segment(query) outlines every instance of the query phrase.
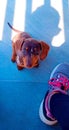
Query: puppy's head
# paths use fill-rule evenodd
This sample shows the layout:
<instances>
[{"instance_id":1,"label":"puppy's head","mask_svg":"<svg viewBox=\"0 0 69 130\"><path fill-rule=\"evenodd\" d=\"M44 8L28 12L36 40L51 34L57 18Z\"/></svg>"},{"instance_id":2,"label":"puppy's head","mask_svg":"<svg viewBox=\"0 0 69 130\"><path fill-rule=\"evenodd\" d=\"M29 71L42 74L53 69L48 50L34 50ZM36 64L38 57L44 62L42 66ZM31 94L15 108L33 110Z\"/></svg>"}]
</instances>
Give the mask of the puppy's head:
<instances>
[{"instance_id":1,"label":"puppy's head","mask_svg":"<svg viewBox=\"0 0 69 130\"><path fill-rule=\"evenodd\" d=\"M22 58L24 66L24 67L28 68L32 68L33 67L38 66L40 58L41 50L42 50L41 45L38 41L31 38L27 38L29 39L25 39L22 44L21 47Z\"/></svg>"},{"instance_id":2,"label":"puppy's head","mask_svg":"<svg viewBox=\"0 0 69 130\"><path fill-rule=\"evenodd\" d=\"M21 47L21 58L22 56L21 60L23 61L23 66L26 68L31 68L35 67L39 65L39 60L41 60L45 59L46 55L47 56L49 49L49 45L42 41L38 41L34 39L30 38L26 39L22 42Z\"/></svg>"}]
</instances>

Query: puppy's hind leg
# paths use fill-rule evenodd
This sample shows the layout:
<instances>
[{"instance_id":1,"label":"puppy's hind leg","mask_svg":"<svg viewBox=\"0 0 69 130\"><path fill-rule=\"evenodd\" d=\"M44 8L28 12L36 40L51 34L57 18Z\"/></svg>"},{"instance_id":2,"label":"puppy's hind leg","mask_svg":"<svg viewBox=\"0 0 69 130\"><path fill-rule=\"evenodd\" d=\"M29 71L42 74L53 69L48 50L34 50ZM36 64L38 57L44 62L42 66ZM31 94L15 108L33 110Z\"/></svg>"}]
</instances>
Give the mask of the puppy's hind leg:
<instances>
[{"instance_id":1,"label":"puppy's hind leg","mask_svg":"<svg viewBox=\"0 0 69 130\"><path fill-rule=\"evenodd\" d=\"M16 62L16 57L15 46L12 46L12 56L11 60L12 62Z\"/></svg>"}]
</instances>

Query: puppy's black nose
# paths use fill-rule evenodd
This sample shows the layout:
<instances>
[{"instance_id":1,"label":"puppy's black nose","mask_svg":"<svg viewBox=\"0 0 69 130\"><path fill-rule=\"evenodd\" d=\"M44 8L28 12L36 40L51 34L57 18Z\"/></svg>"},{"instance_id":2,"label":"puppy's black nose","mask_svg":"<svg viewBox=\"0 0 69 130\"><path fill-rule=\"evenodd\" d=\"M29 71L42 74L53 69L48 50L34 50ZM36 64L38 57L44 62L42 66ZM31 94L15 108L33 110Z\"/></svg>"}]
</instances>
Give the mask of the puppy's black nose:
<instances>
[{"instance_id":1,"label":"puppy's black nose","mask_svg":"<svg viewBox=\"0 0 69 130\"><path fill-rule=\"evenodd\" d=\"M30 68L32 67L32 64L27 64L27 67Z\"/></svg>"}]
</instances>

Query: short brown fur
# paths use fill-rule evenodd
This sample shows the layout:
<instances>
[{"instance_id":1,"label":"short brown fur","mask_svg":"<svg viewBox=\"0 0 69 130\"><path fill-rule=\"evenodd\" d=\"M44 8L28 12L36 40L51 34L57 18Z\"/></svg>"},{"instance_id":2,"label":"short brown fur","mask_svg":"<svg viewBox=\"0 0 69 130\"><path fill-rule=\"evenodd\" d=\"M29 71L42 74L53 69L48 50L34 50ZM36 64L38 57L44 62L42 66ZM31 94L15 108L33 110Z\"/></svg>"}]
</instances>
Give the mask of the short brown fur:
<instances>
[{"instance_id":1,"label":"short brown fur","mask_svg":"<svg viewBox=\"0 0 69 130\"><path fill-rule=\"evenodd\" d=\"M12 59L11 57L12 62L16 62L17 64L18 69L20 70L24 68L31 68L39 66L39 61L42 60L43 60L47 57L50 47L48 44L43 41L39 41L32 38L28 33L19 31L15 29L8 23L8 24L10 27L11 28L18 33L13 37L12 42Z\"/></svg>"}]
</instances>

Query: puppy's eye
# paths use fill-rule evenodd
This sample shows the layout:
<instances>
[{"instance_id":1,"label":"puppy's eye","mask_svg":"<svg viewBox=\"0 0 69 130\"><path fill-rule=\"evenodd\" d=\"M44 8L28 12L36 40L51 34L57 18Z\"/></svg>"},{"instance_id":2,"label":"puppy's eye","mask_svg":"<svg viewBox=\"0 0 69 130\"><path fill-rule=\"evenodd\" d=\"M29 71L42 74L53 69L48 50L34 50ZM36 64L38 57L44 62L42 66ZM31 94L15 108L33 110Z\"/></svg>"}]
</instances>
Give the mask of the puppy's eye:
<instances>
[{"instance_id":1,"label":"puppy's eye","mask_svg":"<svg viewBox=\"0 0 69 130\"><path fill-rule=\"evenodd\" d=\"M36 49L38 48L34 48L34 51L38 50Z\"/></svg>"},{"instance_id":2,"label":"puppy's eye","mask_svg":"<svg viewBox=\"0 0 69 130\"><path fill-rule=\"evenodd\" d=\"M27 47L24 49L27 51L30 49Z\"/></svg>"}]
</instances>

